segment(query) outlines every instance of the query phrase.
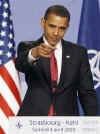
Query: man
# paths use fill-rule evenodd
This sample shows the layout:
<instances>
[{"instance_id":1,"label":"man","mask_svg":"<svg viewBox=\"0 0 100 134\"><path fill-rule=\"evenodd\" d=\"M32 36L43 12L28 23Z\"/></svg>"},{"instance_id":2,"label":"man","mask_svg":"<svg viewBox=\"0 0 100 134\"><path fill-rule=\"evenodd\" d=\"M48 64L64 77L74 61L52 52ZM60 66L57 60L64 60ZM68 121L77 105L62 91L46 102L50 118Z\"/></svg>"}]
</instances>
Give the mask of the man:
<instances>
[{"instance_id":1,"label":"man","mask_svg":"<svg viewBox=\"0 0 100 134\"><path fill-rule=\"evenodd\" d=\"M38 116L46 116L50 115L57 116L75 116L79 115L77 100L77 94L78 94L80 101L81 104L83 108L85 115L98 115L98 109L96 93L93 86L92 74L90 70L90 66L88 60L88 56L85 48L81 47L83 46L76 45L70 42L63 40L63 37L69 27L70 15L67 9L64 7L60 5L55 5L48 8L44 16L45 17L41 19L41 23L44 31L43 35L40 39L36 41L22 42L19 44L18 51L18 56L16 60L16 68L20 71L26 74L25 75L25 76L28 87L28 89L20 109L18 115L22 115L29 116L27 115ZM53 73L54 69L51 68L53 62L51 59L51 56L53 52L56 59L57 64L56 69L55 73ZM54 76L54 80L52 80L53 78L52 73Z\"/></svg>"}]
</instances>

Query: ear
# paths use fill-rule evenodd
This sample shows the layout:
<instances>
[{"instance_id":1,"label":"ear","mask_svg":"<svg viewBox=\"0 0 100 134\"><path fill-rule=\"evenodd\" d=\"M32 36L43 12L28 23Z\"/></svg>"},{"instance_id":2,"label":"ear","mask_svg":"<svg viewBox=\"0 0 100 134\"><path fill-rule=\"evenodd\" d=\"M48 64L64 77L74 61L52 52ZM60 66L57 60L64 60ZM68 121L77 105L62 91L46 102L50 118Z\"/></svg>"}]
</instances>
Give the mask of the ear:
<instances>
[{"instance_id":1,"label":"ear","mask_svg":"<svg viewBox=\"0 0 100 134\"><path fill-rule=\"evenodd\" d=\"M67 27L68 29L70 25L70 24L68 22Z\"/></svg>"},{"instance_id":2,"label":"ear","mask_svg":"<svg viewBox=\"0 0 100 134\"><path fill-rule=\"evenodd\" d=\"M69 22L66 27L66 31L67 31L70 25Z\"/></svg>"},{"instance_id":3,"label":"ear","mask_svg":"<svg viewBox=\"0 0 100 134\"><path fill-rule=\"evenodd\" d=\"M43 18L41 18L41 23L43 30L45 26L45 19Z\"/></svg>"},{"instance_id":4,"label":"ear","mask_svg":"<svg viewBox=\"0 0 100 134\"><path fill-rule=\"evenodd\" d=\"M69 26L69 22L66 26L66 29L64 35L66 33L70 25Z\"/></svg>"}]
</instances>

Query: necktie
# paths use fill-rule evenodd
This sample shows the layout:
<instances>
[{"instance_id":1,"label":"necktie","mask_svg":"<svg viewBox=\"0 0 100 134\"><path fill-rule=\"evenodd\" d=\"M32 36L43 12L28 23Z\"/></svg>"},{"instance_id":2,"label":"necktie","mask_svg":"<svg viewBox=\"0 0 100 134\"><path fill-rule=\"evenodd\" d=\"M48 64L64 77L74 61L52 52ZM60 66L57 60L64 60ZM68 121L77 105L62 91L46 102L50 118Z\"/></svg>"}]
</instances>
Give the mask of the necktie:
<instances>
[{"instance_id":1,"label":"necktie","mask_svg":"<svg viewBox=\"0 0 100 134\"><path fill-rule=\"evenodd\" d=\"M58 76L58 72L57 63L56 59L54 55L54 50L51 55L50 62L51 78L52 88L52 93L54 94L56 89ZM50 116L54 116L54 107L52 103L50 107L49 114L48 115Z\"/></svg>"}]
</instances>

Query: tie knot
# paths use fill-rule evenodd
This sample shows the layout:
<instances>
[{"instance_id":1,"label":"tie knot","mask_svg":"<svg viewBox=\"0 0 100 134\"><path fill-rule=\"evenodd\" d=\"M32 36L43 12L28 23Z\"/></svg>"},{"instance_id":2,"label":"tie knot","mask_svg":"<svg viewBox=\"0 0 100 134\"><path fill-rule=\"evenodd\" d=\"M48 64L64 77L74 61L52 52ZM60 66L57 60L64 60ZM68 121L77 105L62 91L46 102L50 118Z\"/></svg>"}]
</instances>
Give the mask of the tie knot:
<instances>
[{"instance_id":1,"label":"tie knot","mask_svg":"<svg viewBox=\"0 0 100 134\"><path fill-rule=\"evenodd\" d=\"M53 50L51 53L51 59L50 57L51 61L51 62L55 63L56 62L56 58Z\"/></svg>"},{"instance_id":2,"label":"tie knot","mask_svg":"<svg viewBox=\"0 0 100 134\"><path fill-rule=\"evenodd\" d=\"M55 56L54 53L55 50L53 50L52 49L51 56Z\"/></svg>"}]
</instances>

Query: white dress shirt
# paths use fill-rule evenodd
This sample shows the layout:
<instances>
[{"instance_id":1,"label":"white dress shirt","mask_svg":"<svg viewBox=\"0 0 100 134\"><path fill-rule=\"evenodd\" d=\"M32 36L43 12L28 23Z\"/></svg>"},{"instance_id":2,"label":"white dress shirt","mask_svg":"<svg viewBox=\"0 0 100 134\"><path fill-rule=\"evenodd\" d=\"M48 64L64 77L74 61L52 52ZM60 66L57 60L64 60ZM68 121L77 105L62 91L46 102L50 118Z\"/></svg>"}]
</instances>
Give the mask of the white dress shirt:
<instances>
[{"instance_id":1,"label":"white dress shirt","mask_svg":"<svg viewBox=\"0 0 100 134\"><path fill-rule=\"evenodd\" d=\"M56 60L57 60L58 74L58 84L60 80L61 69L62 65L62 45L60 40L56 45L56 48L54 52ZM31 55L31 49L29 52L28 59L28 60L30 63L35 60L37 59L35 58ZM50 45L44 36L43 35L43 40L45 44L49 46Z\"/></svg>"}]
</instances>

